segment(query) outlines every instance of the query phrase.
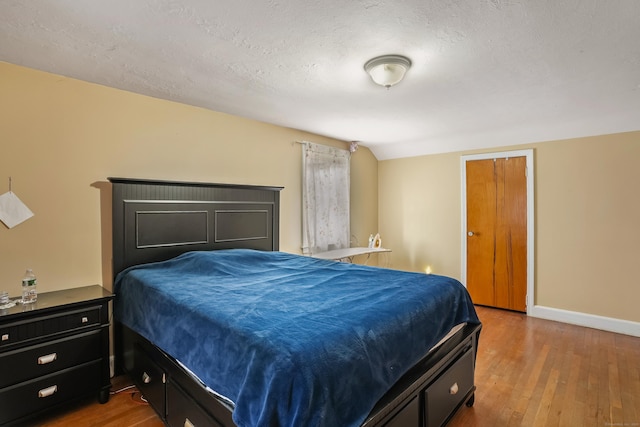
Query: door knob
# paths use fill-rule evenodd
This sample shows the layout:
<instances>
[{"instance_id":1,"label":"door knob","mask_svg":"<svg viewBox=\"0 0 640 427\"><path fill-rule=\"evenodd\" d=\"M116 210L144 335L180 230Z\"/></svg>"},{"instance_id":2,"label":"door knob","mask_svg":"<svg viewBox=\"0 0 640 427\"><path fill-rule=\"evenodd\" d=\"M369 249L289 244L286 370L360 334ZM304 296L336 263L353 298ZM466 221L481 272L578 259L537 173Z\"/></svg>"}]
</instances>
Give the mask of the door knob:
<instances>
[{"instance_id":1,"label":"door knob","mask_svg":"<svg viewBox=\"0 0 640 427\"><path fill-rule=\"evenodd\" d=\"M469 231L468 234L469 238L470 237L474 236L475 233L473 231Z\"/></svg>"}]
</instances>

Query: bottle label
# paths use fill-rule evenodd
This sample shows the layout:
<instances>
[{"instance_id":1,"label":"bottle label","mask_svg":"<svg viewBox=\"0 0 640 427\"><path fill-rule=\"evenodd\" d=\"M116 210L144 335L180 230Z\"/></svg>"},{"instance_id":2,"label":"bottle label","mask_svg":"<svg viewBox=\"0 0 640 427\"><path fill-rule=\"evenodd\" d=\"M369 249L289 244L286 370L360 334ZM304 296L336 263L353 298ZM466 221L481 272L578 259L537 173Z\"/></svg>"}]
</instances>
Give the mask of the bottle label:
<instances>
[{"instance_id":1,"label":"bottle label","mask_svg":"<svg viewBox=\"0 0 640 427\"><path fill-rule=\"evenodd\" d=\"M22 282L22 286L35 286L37 283L36 279L24 279Z\"/></svg>"}]
</instances>

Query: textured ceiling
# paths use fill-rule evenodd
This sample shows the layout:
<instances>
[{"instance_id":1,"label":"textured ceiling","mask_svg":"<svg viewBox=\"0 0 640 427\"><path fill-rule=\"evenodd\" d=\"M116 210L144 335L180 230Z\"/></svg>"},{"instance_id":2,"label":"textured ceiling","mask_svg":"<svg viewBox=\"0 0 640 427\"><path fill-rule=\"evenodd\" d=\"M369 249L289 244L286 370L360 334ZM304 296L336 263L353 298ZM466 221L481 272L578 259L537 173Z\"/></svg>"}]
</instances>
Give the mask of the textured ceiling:
<instances>
[{"instance_id":1,"label":"textured ceiling","mask_svg":"<svg viewBox=\"0 0 640 427\"><path fill-rule=\"evenodd\" d=\"M0 2L0 60L100 84L355 142L370 148L379 160L626 131L640 130L640 0L313 0L134 0L84 1L72 0L4 0ZM363 65L369 58L390 53L406 55L414 62L404 81L389 90L376 86L363 71Z\"/></svg>"}]
</instances>

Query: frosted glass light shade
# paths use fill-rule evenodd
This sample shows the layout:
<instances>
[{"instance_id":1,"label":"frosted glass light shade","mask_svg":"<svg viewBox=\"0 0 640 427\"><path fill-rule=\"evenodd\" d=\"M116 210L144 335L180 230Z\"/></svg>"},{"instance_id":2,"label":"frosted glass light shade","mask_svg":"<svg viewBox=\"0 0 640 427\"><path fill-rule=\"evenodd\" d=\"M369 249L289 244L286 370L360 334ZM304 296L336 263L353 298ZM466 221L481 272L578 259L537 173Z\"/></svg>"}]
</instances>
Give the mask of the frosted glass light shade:
<instances>
[{"instance_id":1,"label":"frosted glass light shade","mask_svg":"<svg viewBox=\"0 0 640 427\"><path fill-rule=\"evenodd\" d=\"M406 57L398 55L386 55L371 59L365 64L364 69L371 77L373 81L377 84L388 88L398 83L403 79L406 72L411 66L411 61Z\"/></svg>"}]
</instances>

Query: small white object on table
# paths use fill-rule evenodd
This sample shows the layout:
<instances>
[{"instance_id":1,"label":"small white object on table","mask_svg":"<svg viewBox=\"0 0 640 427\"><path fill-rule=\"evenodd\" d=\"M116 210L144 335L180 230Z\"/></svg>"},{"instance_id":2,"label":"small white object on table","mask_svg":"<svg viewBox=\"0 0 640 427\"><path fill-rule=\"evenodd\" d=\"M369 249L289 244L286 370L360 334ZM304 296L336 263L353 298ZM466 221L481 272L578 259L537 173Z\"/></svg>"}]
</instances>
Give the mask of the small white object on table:
<instances>
[{"instance_id":1,"label":"small white object on table","mask_svg":"<svg viewBox=\"0 0 640 427\"><path fill-rule=\"evenodd\" d=\"M367 262L371 254L376 253L382 253L391 252L391 250L384 248L353 247L351 248L347 248L337 249L318 253L310 255L315 258L333 260L347 260L352 263L354 257L360 255L367 255Z\"/></svg>"}]
</instances>

